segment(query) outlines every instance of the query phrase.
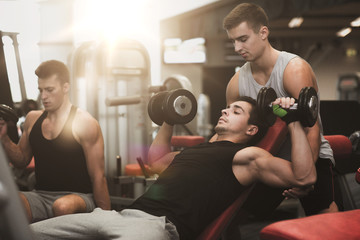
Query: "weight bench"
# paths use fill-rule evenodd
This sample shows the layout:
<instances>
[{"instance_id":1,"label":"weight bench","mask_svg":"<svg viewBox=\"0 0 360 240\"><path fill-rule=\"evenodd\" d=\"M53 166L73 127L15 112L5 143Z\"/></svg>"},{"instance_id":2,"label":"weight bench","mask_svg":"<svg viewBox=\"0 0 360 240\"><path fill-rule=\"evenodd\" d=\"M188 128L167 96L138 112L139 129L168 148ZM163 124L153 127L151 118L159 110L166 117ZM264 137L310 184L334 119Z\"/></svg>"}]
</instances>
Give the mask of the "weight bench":
<instances>
[{"instance_id":1,"label":"weight bench","mask_svg":"<svg viewBox=\"0 0 360 240\"><path fill-rule=\"evenodd\" d=\"M265 240L297 240L301 239L322 240L324 239L329 240L340 240L338 239L355 240L360 239L360 209L341 212L320 214L302 218L280 221L269 225L262 229L260 233L260 239Z\"/></svg>"},{"instance_id":2,"label":"weight bench","mask_svg":"<svg viewBox=\"0 0 360 240\"><path fill-rule=\"evenodd\" d=\"M295 219L279 221L271 224L263 228L260 233L260 238L263 240L287 240L310 239L325 239L329 240L342 239L360 239L360 231L357 230L360 228L360 210L354 208L343 212L320 214L312 216ZM337 162L344 161L350 157L352 152L352 145L350 141L346 136L340 135L329 135L324 136L329 142L333 151L335 160ZM343 175L340 175L339 178L342 191L346 192L342 195L345 196L344 202L347 198L351 198L350 194L348 191L348 187ZM353 177L355 182L355 171Z\"/></svg>"},{"instance_id":3,"label":"weight bench","mask_svg":"<svg viewBox=\"0 0 360 240\"><path fill-rule=\"evenodd\" d=\"M197 239L198 240L215 240L220 239L222 235L225 231L234 217L239 213L241 207L245 201L253 186L252 186L234 201L224 212L207 227ZM273 126L270 127L267 133L261 141L256 145L268 151L273 154L278 152L282 144L285 140L288 132L288 129L285 123L279 118L277 118Z\"/></svg>"}]
</instances>

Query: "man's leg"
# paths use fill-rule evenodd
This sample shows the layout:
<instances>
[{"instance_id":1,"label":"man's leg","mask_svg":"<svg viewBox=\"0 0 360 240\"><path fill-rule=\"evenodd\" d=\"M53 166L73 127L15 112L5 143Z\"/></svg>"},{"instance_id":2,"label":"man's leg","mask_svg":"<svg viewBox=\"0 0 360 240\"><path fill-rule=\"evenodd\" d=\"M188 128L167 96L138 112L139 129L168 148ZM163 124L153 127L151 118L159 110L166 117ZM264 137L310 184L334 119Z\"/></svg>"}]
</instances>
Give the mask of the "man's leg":
<instances>
[{"instance_id":1,"label":"man's leg","mask_svg":"<svg viewBox=\"0 0 360 240\"><path fill-rule=\"evenodd\" d=\"M30 225L30 226L34 233L34 238L38 240L46 239L50 240L63 239L107 239L105 238L100 238L98 229L101 229L101 224L110 224L115 221L114 216L118 214L114 211L101 211L100 209L96 209L91 213L85 213L66 215L45 220L41 221L35 223Z\"/></svg>"},{"instance_id":2,"label":"man's leg","mask_svg":"<svg viewBox=\"0 0 360 240\"><path fill-rule=\"evenodd\" d=\"M136 240L140 239L157 240L176 240L178 237L175 226L165 220L165 217L159 217L153 216L138 210L125 210L120 213L113 211L107 211L96 208L92 213L84 213L65 215L38 222L31 225L31 228L34 232L35 238L40 240L45 239L51 240L62 239L86 239L90 240L95 239L111 239L115 240L119 239Z\"/></svg>"},{"instance_id":3,"label":"man's leg","mask_svg":"<svg viewBox=\"0 0 360 240\"><path fill-rule=\"evenodd\" d=\"M92 194L75 193L67 192L57 192L39 191L33 190L35 191L24 192L20 193L24 196L23 199L24 205L27 201L30 215L30 222L35 222L61 215L65 214L83 212L91 212L96 207L93 198Z\"/></svg>"},{"instance_id":4,"label":"man's leg","mask_svg":"<svg viewBox=\"0 0 360 240\"><path fill-rule=\"evenodd\" d=\"M30 205L27 199L24 195L24 194L20 192L19 194L24 207L27 218L30 223L32 219L32 214L31 210Z\"/></svg>"},{"instance_id":5,"label":"man's leg","mask_svg":"<svg viewBox=\"0 0 360 240\"><path fill-rule=\"evenodd\" d=\"M70 194L59 198L55 201L52 207L53 211L55 217L58 216L69 214L78 213L82 213L87 212L87 206L83 198L82 198L78 195L74 194Z\"/></svg>"}]
</instances>

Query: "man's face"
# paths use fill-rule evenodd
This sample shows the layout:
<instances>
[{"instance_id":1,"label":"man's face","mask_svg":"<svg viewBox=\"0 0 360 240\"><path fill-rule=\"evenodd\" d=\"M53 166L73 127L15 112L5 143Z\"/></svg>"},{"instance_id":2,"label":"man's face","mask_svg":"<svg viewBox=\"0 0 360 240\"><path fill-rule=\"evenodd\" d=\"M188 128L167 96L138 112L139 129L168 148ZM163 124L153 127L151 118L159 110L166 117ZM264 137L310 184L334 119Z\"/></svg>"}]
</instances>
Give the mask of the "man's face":
<instances>
[{"instance_id":1,"label":"man's face","mask_svg":"<svg viewBox=\"0 0 360 240\"><path fill-rule=\"evenodd\" d=\"M237 26L227 31L228 36L232 41L234 46L234 50L240 55L247 61L255 61L259 56L262 51L264 44L263 40L260 33L256 33L248 26L247 22L242 22Z\"/></svg>"},{"instance_id":2,"label":"man's face","mask_svg":"<svg viewBox=\"0 0 360 240\"><path fill-rule=\"evenodd\" d=\"M242 101L236 101L228 106L227 108L222 110L222 114L218 121L217 126L216 124L215 130L219 135L227 133L234 134L238 134L245 133L249 128L249 126L248 121L250 117L250 113L252 106L248 102Z\"/></svg>"},{"instance_id":3,"label":"man's face","mask_svg":"<svg viewBox=\"0 0 360 240\"><path fill-rule=\"evenodd\" d=\"M53 111L59 108L63 102L64 100L64 96L67 94L68 90L68 83L62 84L61 84L60 80L58 80L56 75L46 78L39 78L38 81L38 88L40 92L41 99L45 110L49 111Z\"/></svg>"}]
</instances>

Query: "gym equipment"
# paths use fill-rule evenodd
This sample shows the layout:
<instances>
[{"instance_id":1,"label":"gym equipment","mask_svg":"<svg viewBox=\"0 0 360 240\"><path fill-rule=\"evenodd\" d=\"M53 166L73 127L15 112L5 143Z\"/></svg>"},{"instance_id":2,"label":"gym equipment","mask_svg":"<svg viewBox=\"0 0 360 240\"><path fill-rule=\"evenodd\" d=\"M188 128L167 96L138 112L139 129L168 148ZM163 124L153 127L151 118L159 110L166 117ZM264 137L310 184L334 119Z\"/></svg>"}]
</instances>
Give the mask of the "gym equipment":
<instances>
[{"instance_id":1,"label":"gym equipment","mask_svg":"<svg viewBox=\"0 0 360 240\"><path fill-rule=\"evenodd\" d=\"M360 131L356 131L349 136L349 140L350 140L352 144L352 148L353 152L355 152L359 150L360 144Z\"/></svg>"},{"instance_id":2,"label":"gym equipment","mask_svg":"<svg viewBox=\"0 0 360 240\"><path fill-rule=\"evenodd\" d=\"M259 111L262 119L266 122L268 126L272 126L274 124L277 117L278 116L274 115L271 107L271 103L276 100L277 96L276 92L271 88L270 88L265 87L261 88L257 96L257 106L259 107Z\"/></svg>"},{"instance_id":3,"label":"gym equipment","mask_svg":"<svg viewBox=\"0 0 360 240\"><path fill-rule=\"evenodd\" d=\"M307 217L280 221L271 224L263 228L260 233L260 239L265 240L282 239L282 240L305 239L311 239L316 240L325 239L329 240L348 239L360 239L360 231L356 230L360 228L360 209L355 209L355 210L340 212L320 214Z\"/></svg>"},{"instance_id":4,"label":"gym equipment","mask_svg":"<svg viewBox=\"0 0 360 240\"><path fill-rule=\"evenodd\" d=\"M69 66L72 71L71 84L74 87L70 94L74 104L81 108L86 110L99 121L103 134L105 145L104 151L106 162L106 170L108 176L117 176L124 171L127 164L135 163L137 157L141 157L146 163L147 155L147 147L151 142L151 135L152 123L147 115L147 104L150 98L149 87L151 84L151 75L150 60L148 52L143 44L136 40L128 38L120 38L113 42L103 41L95 41L85 42L80 45L73 52L70 57ZM118 161L121 161L120 168L118 170ZM119 155L121 159L115 157Z\"/></svg>"},{"instance_id":5,"label":"gym equipment","mask_svg":"<svg viewBox=\"0 0 360 240\"><path fill-rule=\"evenodd\" d=\"M189 91L185 89L176 89L171 91L165 92L161 92L154 95L150 100L148 104L148 114L152 121L158 125L162 125L164 121L170 125L179 124L185 124L191 121L195 116L197 112L197 103L195 98L193 94Z\"/></svg>"},{"instance_id":6,"label":"gym equipment","mask_svg":"<svg viewBox=\"0 0 360 240\"><path fill-rule=\"evenodd\" d=\"M18 121L18 117L15 111L10 107L4 104L0 104L0 119L2 118L3 120L12 122L16 124Z\"/></svg>"},{"instance_id":7,"label":"gym equipment","mask_svg":"<svg viewBox=\"0 0 360 240\"><path fill-rule=\"evenodd\" d=\"M341 100L352 100L359 101L360 99L360 74L356 73L351 73L347 74L341 75L339 76L337 89L338 91L338 99Z\"/></svg>"},{"instance_id":8,"label":"gym equipment","mask_svg":"<svg viewBox=\"0 0 360 240\"><path fill-rule=\"evenodd\" d=\"M180 88L185 89L191 92L193 91L192 85L189 79L186 77L182 75L178 74L174 74L165 79L163 83L164 88L169 91L171 90L178 89Z\"/></svg>"},{"instance_id":9,"label":"gym equipment","mask_svg":"<svg viewBox=\"0 0 360 240\"><path fill-rule=\"evenodd\" d=\"M305 87L301 89L299 94L299 98L295 104L290 107L290 111L295 111L295 114L297 114L301 123L304 127L312 127L315 123L317 119L318 115L318 98L317 93L315 89L311 87ZM277 96L275 90L271 88L264 87L260 89L257 98L257 104L260 110L261 117L262 117L270 127L275 121L277 116L273 114L272 109L272 102L276 100Z\"/></svg>"}]
</instances>

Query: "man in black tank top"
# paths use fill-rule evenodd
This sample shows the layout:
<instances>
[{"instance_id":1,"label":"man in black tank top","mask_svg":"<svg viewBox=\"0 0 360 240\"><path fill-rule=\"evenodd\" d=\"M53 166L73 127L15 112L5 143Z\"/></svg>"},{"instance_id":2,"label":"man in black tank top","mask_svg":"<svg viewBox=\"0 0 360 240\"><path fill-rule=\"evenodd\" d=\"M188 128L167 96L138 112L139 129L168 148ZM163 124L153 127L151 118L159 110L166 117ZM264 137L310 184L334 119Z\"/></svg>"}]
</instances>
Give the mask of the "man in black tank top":
<instances>
[{"instance_id":1,"label":"man in black tank top","mask_svg":"<svg viewBox=\"0 0 360 240\"><path fill-rule=\"evenodd\" d=\"M104 170L104 149L102 133L98 123L89 113L79 109L71 104L68 94L70 86L70 72L64 63L54 60L42 62L35 72L38 77L38 87L44 110L38 110L29 112L26 117L22 135L17 145L11 142L6 134L6 124L2 121L0 133L0 139L12 164L16 167L26 167L34 156L36 184L34 191L19 193L24 204L29 221L34 222L60 215L83 212L91 212L96 206L106 210L110 209L110 200Z\"/></svg>"},{"instance_id":2,"label":"man in black tank top","mask_svg":"<svg viewBox=\"0 0 360 240\"><path fill-rule=\"evenodd\" d=\"M294 144L293 161L291 162L273 156L268 152L260 148L246 144L260 139L266 131L266 127L259 118L255 100L248 97L243 97L224 109L215 129L218 134L214 141L187 148L180 152L171 152L171 139L174 127L164 122L149 149L148 160L152 170L159 173L158 179L150 186L148 190L126 209L119 212L105 211L98 209L91 213L78 214L62 216L32 224L36 239L72 239L148 239L167 240L186 239L193 240L221 213L237 198L256 182L260 181L273 186L289 187L294 186L302 187L312 185L316 180L316 172L309 143L300 122L295 119L287 124ZM277 99L277 103L291 105L288 98L284 103Z\"/></svg>"}]
</instances>

